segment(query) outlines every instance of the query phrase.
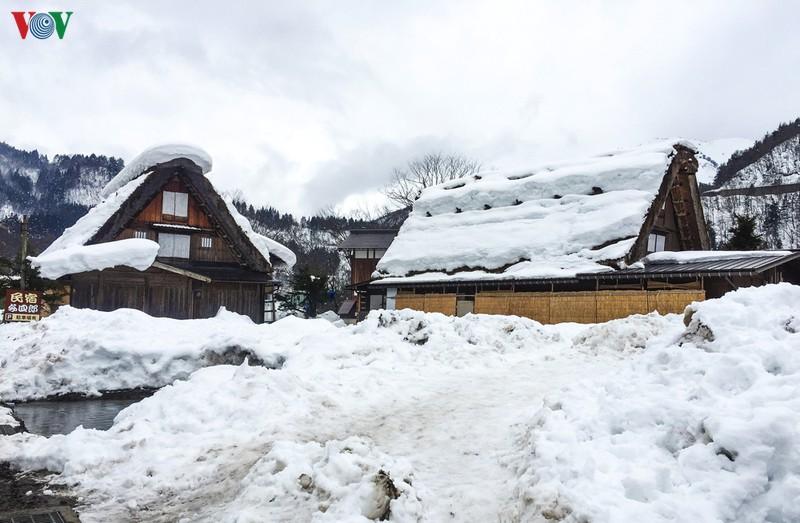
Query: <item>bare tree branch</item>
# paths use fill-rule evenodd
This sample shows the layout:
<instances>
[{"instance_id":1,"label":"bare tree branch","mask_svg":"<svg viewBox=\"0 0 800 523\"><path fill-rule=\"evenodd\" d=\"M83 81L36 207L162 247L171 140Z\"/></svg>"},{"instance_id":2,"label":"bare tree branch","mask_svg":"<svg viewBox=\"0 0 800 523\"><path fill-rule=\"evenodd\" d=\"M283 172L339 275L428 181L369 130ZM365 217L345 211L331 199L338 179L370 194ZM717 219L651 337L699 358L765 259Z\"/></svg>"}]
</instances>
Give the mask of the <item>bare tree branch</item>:
<instances>
[{"instance_id":1,"label":"bare tree branch","mask_svg":"<svg viewBox=\"0 0 800 523\"><path fill-rule=\"evenodd\" d=\"M383 190L384 195L393 202L403 207L410 206L419 196L423 189L449 181L478 173L482 167L478 162L461 156L432 153L409 162L405 169L394 169L390 182Z\"/></svg>"}]
</instances>

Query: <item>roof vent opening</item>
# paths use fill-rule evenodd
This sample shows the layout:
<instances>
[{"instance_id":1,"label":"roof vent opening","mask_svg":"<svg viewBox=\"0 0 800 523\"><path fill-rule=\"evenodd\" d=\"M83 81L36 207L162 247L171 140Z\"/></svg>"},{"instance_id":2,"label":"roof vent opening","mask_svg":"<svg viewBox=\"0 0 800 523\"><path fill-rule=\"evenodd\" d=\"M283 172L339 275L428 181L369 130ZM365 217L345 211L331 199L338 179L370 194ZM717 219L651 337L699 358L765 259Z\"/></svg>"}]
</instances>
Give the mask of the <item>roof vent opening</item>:
<instances>
[{"instance_id":1,"label":"roof vent opening","mask_svg":"<svg viewBox=\"0 0 800 523\"><path fill-rule=\"evenodd\" d=\"M514 206L520 205L524 202L520 201L522 200L516 199L515 200L513 203Z\"/></svg>"},{"instance_id":2,"label":"roof vent opening","mask_svg":"<svg viewBox=\"0 0 800 523\"><path fill-rule=\"evenodd\" d=\"M601 187L594 186L591 191L591 195L596 195L605 193Z\"/></svg>"},{"instance_id":3,"label":"roof vent opening","mask_svg":"<svg viewBox=\"0 0 800 523\"><path fill-rule=\"evenodd\" d=\"M492 208L492 206L487 204L485 204L483 208L484 210L488 210Z\"/></svg>"},{"instance_id":4,"label":"roof vent opening","mask_svg":"<svg viewBox=\"0 0 800 523\"><path fill-rule=\"evenodd\" d=\"M462 209L458 207L456 207L455 213L462 213Z\"/></svg>"},{"instance_id":5,"label":"roof vent opening","mask_svg":"<svg viewBox=\"0 0 800 523\"><path fill-rule=\"evenodd\" d=\"M553 195L553 199L561 199L563 195L555 194Z\"/></svg>"}]
</instances>

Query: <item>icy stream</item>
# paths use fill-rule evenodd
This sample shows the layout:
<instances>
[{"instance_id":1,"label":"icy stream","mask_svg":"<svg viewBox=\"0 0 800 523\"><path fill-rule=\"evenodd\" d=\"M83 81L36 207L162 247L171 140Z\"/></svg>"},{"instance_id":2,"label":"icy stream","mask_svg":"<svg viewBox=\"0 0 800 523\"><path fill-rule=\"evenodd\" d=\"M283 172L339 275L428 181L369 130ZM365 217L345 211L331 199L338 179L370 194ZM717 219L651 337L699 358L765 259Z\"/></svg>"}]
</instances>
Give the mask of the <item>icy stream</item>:
<instances>
[{"instance_id":1,"label":"icy stream","mask_svg":"<svg viewBox=\"0 0 800 523\"><path fill-rule=\"evenodd\" d=\"M125 408L152 394L154 391L139 391L123 397L99 398L85 398L70 400L41 400L16 404L12 409L16 417L24 422L25 427L28 432L44 436L50 436L56 434L68 434L79 426L101 430L106 430L110 428L116 415Z\"/></svg>"}]
</instances>

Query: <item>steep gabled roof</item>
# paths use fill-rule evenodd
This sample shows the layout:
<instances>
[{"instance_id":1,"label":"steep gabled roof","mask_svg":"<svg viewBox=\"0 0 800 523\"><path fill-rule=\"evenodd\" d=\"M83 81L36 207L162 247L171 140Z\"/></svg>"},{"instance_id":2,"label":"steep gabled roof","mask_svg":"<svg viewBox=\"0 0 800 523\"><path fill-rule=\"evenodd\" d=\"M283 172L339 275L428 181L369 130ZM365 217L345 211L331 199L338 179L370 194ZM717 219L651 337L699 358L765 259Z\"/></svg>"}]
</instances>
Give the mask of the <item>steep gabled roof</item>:
<instances>
[{"instance_id":1,"label":"steep gabled roof","mask_svg":"<svg viewBox=\"0 0 800 523\"><path fill-rule=\"evenodd\" d=\"M681 189L671 195L687 206L698 195L694 175L697 167L692 144L680 141L667 141L583 160L552 164L521 172L480 174L469 178L456 180L425 190L387 252L378 264L376 276L384 282L458 281L564 277L571 277L575 274L608 271L644 255L648 234L659 211L676 186ZM697 205L692 205L690 220L683 220L681 232L690 248L707 247L702 212Z\"/></svg>"},{"instance_id":2,"label":"steep gabled roof","mask_svg":"<svg viewBox=\"0 0 800 523\"><path fill-rule=\"evenodd\" d=\"M147 150L155 154L148 162L147 155L141 155L133 162L143 171L136 175L133 170L123 171L111 181L103 193L109 195L69 228L44 251L35 261L41 266L45 266L48 260L58 252L79 247L114 241L117 236L146 206L172 177L179 175L192 195L207 213L242 264L253 270L265 272L275 263L284 263L290 266L295 263L295 256L288 248L254 231L248 220L239 214L231 200L222 197L204 175L210 168L210 159L206 153L188 153L183 149L178 149L171 158L163 147ZM201 158L200 164L196 163L196 158Z\"/></svg>"}]
</instances>

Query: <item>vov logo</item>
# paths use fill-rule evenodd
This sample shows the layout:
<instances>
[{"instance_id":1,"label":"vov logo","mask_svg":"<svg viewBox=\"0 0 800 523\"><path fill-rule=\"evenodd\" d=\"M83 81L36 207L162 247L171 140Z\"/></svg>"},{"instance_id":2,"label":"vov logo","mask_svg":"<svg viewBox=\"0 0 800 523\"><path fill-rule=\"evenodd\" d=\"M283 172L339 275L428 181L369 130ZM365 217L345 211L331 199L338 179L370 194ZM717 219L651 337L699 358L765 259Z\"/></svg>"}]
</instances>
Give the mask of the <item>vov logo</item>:
<instances>
[{"instance_id":1,"label":"vov logo","mask_svg":"<svg viewBox=\"0 0 800 523\"><path fill-rule=\"evenodd\" d=\"M73 12L52 11L48 12L22 11L11 12L21 37L24 41L29 33L38 39L46 39L56 33L59 39L63 39L69 22Z\"/></svg>"}]
</instances>

